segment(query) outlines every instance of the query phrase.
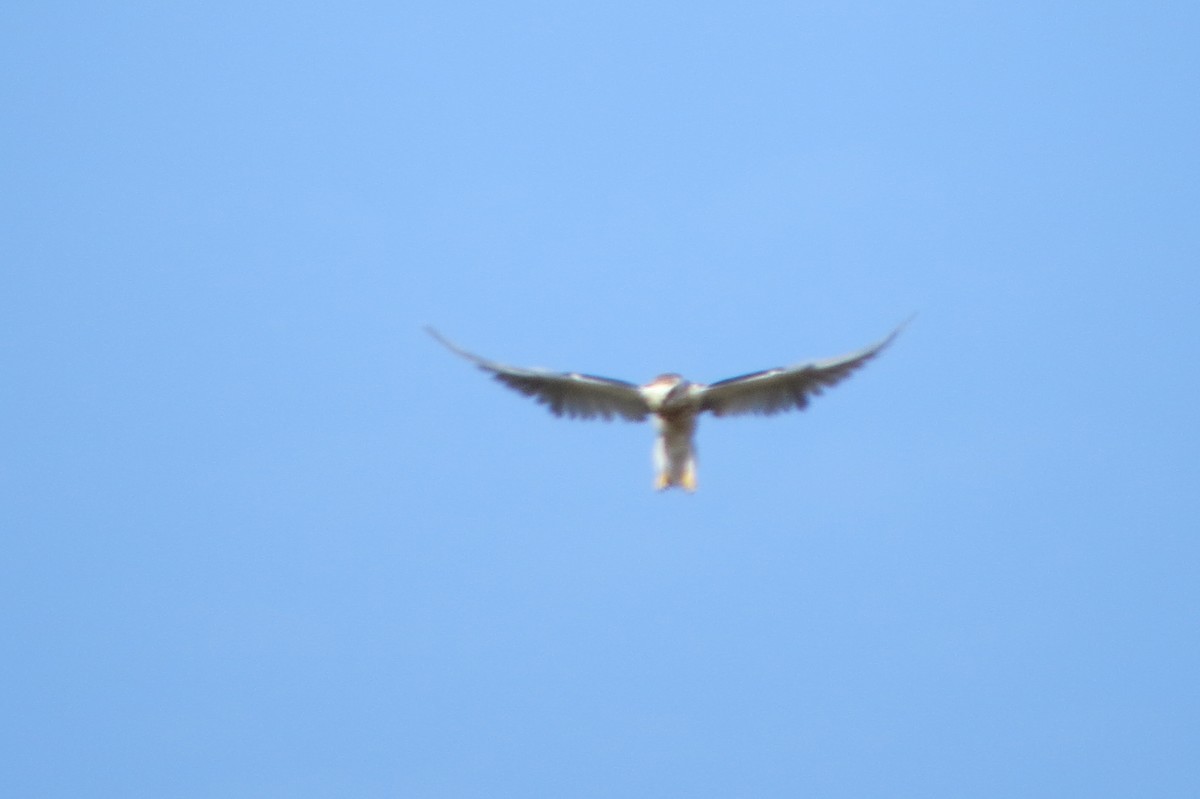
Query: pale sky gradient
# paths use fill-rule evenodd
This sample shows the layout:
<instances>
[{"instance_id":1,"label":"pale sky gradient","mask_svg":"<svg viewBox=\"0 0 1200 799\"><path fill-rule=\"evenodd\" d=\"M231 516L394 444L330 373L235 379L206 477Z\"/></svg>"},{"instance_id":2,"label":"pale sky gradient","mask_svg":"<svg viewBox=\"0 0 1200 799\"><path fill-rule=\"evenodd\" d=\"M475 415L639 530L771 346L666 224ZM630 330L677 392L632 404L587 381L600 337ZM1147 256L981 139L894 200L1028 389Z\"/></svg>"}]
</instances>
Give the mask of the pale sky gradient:
<instances>
[{"instance_id":1,"label":"pale sky gradient","mask_svg":"<svg viewBox=\"0 0 1200 799\"><path fill-rule=\"evenodd\" d=\"M1195 402L1200 320L1200 5L1138 2L443 3L11 3L0 14L0 460L0 749L0 795L18 797L1177 797L1200 795L1200 424ZM883 356L800 415L701 422L699 494L653 493L649 426L562 421L490 381L422 333L424 323L489 358L642 381L669 370L703 381L865 347L915 311L919 316Z\"/></svg>"}]
</instances>

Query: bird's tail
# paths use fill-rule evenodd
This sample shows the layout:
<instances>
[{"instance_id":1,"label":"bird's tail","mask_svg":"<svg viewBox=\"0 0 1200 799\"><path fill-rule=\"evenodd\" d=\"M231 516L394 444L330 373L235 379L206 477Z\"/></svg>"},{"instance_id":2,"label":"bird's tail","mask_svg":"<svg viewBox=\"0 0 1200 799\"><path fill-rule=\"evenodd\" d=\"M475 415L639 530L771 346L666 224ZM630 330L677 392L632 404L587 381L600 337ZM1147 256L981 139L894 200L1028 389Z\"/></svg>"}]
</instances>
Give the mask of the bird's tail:
<instances>
[{"instance_id":1,"label":"bird's tail","mask_svg":"<svg viewBox=\"0 0 1200 799\"><path fill-rule=\"evenodd\" d=\"M695 493L697 486L695 463L690 460L682 470L676 471L668 468L660 471L657 476L655 486L657 490L661 491L673 487L679 487L690 493Z\"/></svg>"}]
</instances>

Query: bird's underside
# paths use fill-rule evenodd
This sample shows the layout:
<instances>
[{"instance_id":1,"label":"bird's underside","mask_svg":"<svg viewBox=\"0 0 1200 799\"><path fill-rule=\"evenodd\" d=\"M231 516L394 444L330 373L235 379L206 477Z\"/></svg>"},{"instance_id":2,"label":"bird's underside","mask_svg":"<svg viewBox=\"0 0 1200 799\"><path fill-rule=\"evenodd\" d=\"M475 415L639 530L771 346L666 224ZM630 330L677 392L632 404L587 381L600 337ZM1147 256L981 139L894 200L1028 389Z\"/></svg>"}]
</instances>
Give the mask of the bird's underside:
<instances>
[{"instance_id":1,"label":"bird's underside","mask_svg":"<svg viewBox=\"0 0 1200 799\"><path fill-rule=\"evenodd\" d=\"M653 454L657 471L655 486L660 490L677 486L690 492L696 489L696 461L694 439L697 417L706 411L718 417L752 414L768 416L788 410L803 410L814 396L841 382L887 347L902 330L903 324L884 339L864 349L835 358L758 371L708 384L693 383L671 372L640 386L629 382L573 372L563 373L544 369L515 367L491 361L458 347L430 327L426 330L448 349L470 361L508 387L547 406L554 415L568 418L640 421L653 418L658 433Z\"/></svg>"}]
</instances>

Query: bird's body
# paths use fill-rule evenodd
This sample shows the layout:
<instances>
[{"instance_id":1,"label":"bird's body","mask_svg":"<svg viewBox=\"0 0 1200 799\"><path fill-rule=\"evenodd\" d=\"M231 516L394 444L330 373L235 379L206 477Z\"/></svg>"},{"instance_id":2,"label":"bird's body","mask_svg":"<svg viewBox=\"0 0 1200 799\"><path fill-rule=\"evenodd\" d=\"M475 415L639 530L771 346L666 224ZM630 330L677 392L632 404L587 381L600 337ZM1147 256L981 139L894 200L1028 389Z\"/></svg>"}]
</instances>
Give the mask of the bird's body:
<instances>
[{"instance_id":1,"label":"bird's body","mask_svg":"<svg viewBox=\"0 0 1200 799\"><path fill-rule=\"evenodd\" d=\"M679 486L694 492L696 485L696 460L694 438L699 410L697 398L702 387L684 380L680 375L669 372L638 388L652 414L657 434L653 452L656 471L656 487L660 490L673 486Z\"/></svg>"},{"instance_id":2,"label":"bird's body","mask_svg":"<svg viewBox=\"0 0 1200 799\"><path fill-rule=\"evenodd\" d=\"M841 381L874 357L898 335L900 327L882 341L858 352L832 359L755 372L709 384L693 383L674 373L666 373L643 385L589 375L513 367L490 361L461 349L431 328L427 331L452 351L469 360L507 386L546 405L557 416L610 419L617 415L630 421L654 420L657 434L654 450L657 489L662 490L676 485L692 493L696 487L696 454L694 438L699 415L707 410L716 416L747 414L772 415L781 411L806 408L810 397Z\"/></svg>"},{"instance_id":3,"label":"bird's body","mask_svg":"<svg viewBox=\"0 0 1200 799\"><path fill-rule=\"evenodd\" d=\"M673 486L679 486L690 492L696 490L696 456L694 436L697 425L697 412L689 407L670 412L657 412L654 418L657 435L654 447L654 459L656 470L656 488L660 490Z\"/></svg>"}]
</instances>

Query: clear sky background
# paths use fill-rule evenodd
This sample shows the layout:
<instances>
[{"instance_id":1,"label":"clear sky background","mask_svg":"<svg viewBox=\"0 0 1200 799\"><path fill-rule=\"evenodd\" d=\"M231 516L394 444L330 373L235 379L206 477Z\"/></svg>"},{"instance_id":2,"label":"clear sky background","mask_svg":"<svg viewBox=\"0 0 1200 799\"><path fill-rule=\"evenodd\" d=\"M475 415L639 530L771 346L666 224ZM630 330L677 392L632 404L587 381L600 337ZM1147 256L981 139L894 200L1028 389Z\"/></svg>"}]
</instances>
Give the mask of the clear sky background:
<instances>
[{"instance_id":1,"label":"clear sky background","mask_svg":"<svg viewBox=\"0 0 1200 799\"><path fill-rule=\"evenodd\" d=\"M1200 298L1200 15L1194 3L1140 2L438 3L9 3L0 13L0 647L0 794L16 797L941 797L1186 796L1200 794L1200 422L1196 409ZM668 370L702 381L858 349L917 311L917 319L880 359L797 415L701 422L699 493L653 492L649 425L565 422L485 378L423 334L424 323L490 358L643 381Z\"/></svg>"}]
</instances>

